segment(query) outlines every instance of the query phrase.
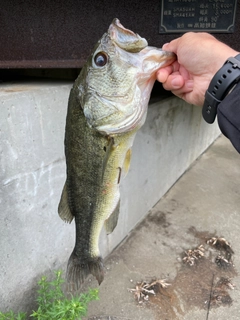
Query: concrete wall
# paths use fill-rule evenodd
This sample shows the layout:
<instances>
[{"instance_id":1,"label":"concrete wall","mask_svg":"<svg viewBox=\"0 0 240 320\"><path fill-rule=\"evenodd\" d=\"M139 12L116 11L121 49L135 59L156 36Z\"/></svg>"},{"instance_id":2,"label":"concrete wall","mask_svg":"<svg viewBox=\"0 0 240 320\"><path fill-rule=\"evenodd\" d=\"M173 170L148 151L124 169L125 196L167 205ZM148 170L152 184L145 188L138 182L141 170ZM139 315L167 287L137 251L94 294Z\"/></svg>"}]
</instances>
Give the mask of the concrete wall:
<instances>
[{"instance_id":1,"label":"concrete wall","mask_svg":"<svg viewBox=\"0 0 240 320\"><path fill-rule=\"evenodd\" d=\"M27 305L31 304L33 300L34 285L41 275L60 268L66 268L66 263L74 245L74 222L70 225L66 224L58 217L57 208L65 177L65 168L63 140L68 97L71 85L67 83L55 83L33 84L29 83L20 85L1 85L0 90L0 311L11 309L24 311ZM102 232L100 246L103 256L111 252L146 214L183 173L196 158L210 145L219 134L217 125L208 125L202 120L200 108L188 105L176 97L167 99L150 105L146 123L137 136L133 149L133 157L129 174L124 181L121 187L121 211L118 226L112 234L107 236Z\"/></svg>"}]
</instances>

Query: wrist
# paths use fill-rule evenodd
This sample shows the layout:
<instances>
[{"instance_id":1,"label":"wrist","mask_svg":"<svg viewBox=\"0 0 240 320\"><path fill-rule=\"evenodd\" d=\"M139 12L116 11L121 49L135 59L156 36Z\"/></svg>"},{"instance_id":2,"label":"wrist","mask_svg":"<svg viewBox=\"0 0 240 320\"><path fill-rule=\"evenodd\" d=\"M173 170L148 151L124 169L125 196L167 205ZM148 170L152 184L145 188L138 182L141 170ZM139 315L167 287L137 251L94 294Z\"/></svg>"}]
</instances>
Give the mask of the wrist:
<instances>
[{"instance_id":1,"label":"wrist","mask_svg":"<svg viewBox=\"0 0 240 320\"><path fill-rule=\"evenodd\" d=\"M202 111L203 118L209 123L213 123L215 119L217 112L217 107L225 97L234 87L238 83L240 79L240 54L237 54L234 58L232 57L228 58L224 64L217 72L212 79L208 88L205 94L205 99Z\"/></svg>"},{"instance_id":2,"label":"wrist","mask_svg":"<svg viewBox=\"0 0 240 320\"><path fill-rule=\"evenodd\" d=\"M216 52L215 54L208 58L211 59L211 65L209 65L209 71L210 79L209 84L213 78L218 71L222 68L229 57L236 57L239 53L239 52L229 47L224 44L223 47L220 47L216 49L220 51L216 54ZM214 49L214 43L212 46L213 46Z\"/></svg>"}]
</instances>

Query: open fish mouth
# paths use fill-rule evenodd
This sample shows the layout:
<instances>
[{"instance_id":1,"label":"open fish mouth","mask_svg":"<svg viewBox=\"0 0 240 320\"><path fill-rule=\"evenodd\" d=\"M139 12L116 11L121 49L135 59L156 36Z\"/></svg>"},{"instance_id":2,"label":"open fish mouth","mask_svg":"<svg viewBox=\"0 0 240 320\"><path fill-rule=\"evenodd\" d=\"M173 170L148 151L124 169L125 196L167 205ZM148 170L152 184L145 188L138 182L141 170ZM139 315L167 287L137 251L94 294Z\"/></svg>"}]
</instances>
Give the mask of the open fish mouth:
<instances>
[{"instance_id":1,"label":"open fish mouth","mask_svg":"<svg viewBox=\"0 0 240 320\"><path fill-rule=\"evenodd\" d=\"M134 32L123 27L118 19L114 19L108 30L108 33L103 38L104 48L107 41L111 42L115 49L115 55L121 58L123 68L134 70L132 74L125 76L130 78L128 85L123 89L121 84L121 93L113 92L107 93L100 93L93 88L89 87L89 101L97 101L102 105L107 106L101 114L99 112L93 116L92 108L85 109L84 113L90 126L103 134L119 134L131 131L142 126L145 120L151 91L156 78L156 71L160 68L171 64L176 58L175 54L153 47L148 46L147 41ZM94 105L94 103L88 105Z\"/></svg>"},{"instance_id":2,"label":"open fish mouth","mask_svg":"<svg viewBox=\"0 0 240 320\"><path fill-rule=\"evenodd\" d=\"M95 91L95 98L107 106L113 112L103 117L98 119L93 125L98 131L104 134L118 134L131 131L132 130L143 125L146 117L148 105L152 88L156 78L156 72L159 68L171 64L175 59L175 54L153 47L147 46L138 53L129 53L136 58L135 64L138 69L133 85L135 86L134 92L134 96L128 95L98 95ZM116 114L120 115L116 123Z\"/></svg>"}]
</instances>

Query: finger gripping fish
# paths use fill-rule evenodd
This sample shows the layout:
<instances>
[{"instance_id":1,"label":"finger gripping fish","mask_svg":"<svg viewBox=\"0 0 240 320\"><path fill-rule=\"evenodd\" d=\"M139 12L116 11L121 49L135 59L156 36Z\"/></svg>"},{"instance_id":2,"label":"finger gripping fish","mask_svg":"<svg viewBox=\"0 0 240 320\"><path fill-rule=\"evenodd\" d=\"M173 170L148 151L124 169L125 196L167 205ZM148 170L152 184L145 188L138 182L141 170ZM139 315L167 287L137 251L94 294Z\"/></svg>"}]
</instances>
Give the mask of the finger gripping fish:
<instances>
[{"instance_id":1,"label":"finger gripping fish","mask_svg":"<svg viewBox=\"0 0 240 320\"><path fill-rule=\"evenodd\" d=\"M60 217L65 221L70 223L75 217L76 231L76 244L68 262L67 273L67 280L74 290L79 288L89 274L93 274L100 284L104 277L103 261L99 252L98 243L101 230L104 224L108 233L112 232L117 224L119 209L119 185L129 168L131 156L131 149L136 133L145 121L150 94L156 77L155 73L161 67L172 63L176 59L174 54L153 47L149 47L146 40L133 32L123 27L118 19L114 19L108 30L97 43L92 54L88 59L76 81L70 93L65 132L65 150L67 170L67 178L62 194L58 210Z\"/></svg>"}]
</instances>

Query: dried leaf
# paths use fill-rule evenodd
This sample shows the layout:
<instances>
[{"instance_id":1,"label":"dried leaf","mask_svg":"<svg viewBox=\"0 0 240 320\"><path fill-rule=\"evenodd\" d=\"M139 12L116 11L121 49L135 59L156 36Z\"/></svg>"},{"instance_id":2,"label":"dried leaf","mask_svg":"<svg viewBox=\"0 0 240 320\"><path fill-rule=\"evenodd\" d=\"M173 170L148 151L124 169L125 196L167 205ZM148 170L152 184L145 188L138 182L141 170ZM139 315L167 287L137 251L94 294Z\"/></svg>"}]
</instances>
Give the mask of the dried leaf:
<instances>
[{"instance_id":1,"label":"dried leaf","mask_svg":"<svg viewBox=\"0 0 240 320\"><path fill-rule=\"evenodd\" d=\"M156 295L157 292L156 291L158 287L159 286L164 289L171 285L172 284L167 283L165 278L161 280L153 280L149 283L145 281L141 282L142 283L137 283L135 289L128 289L129 292L134 293L135 299L140 303L142 303L144 301L148 301L149 299L149 295Z\"/></svg>"}]
</instances>

